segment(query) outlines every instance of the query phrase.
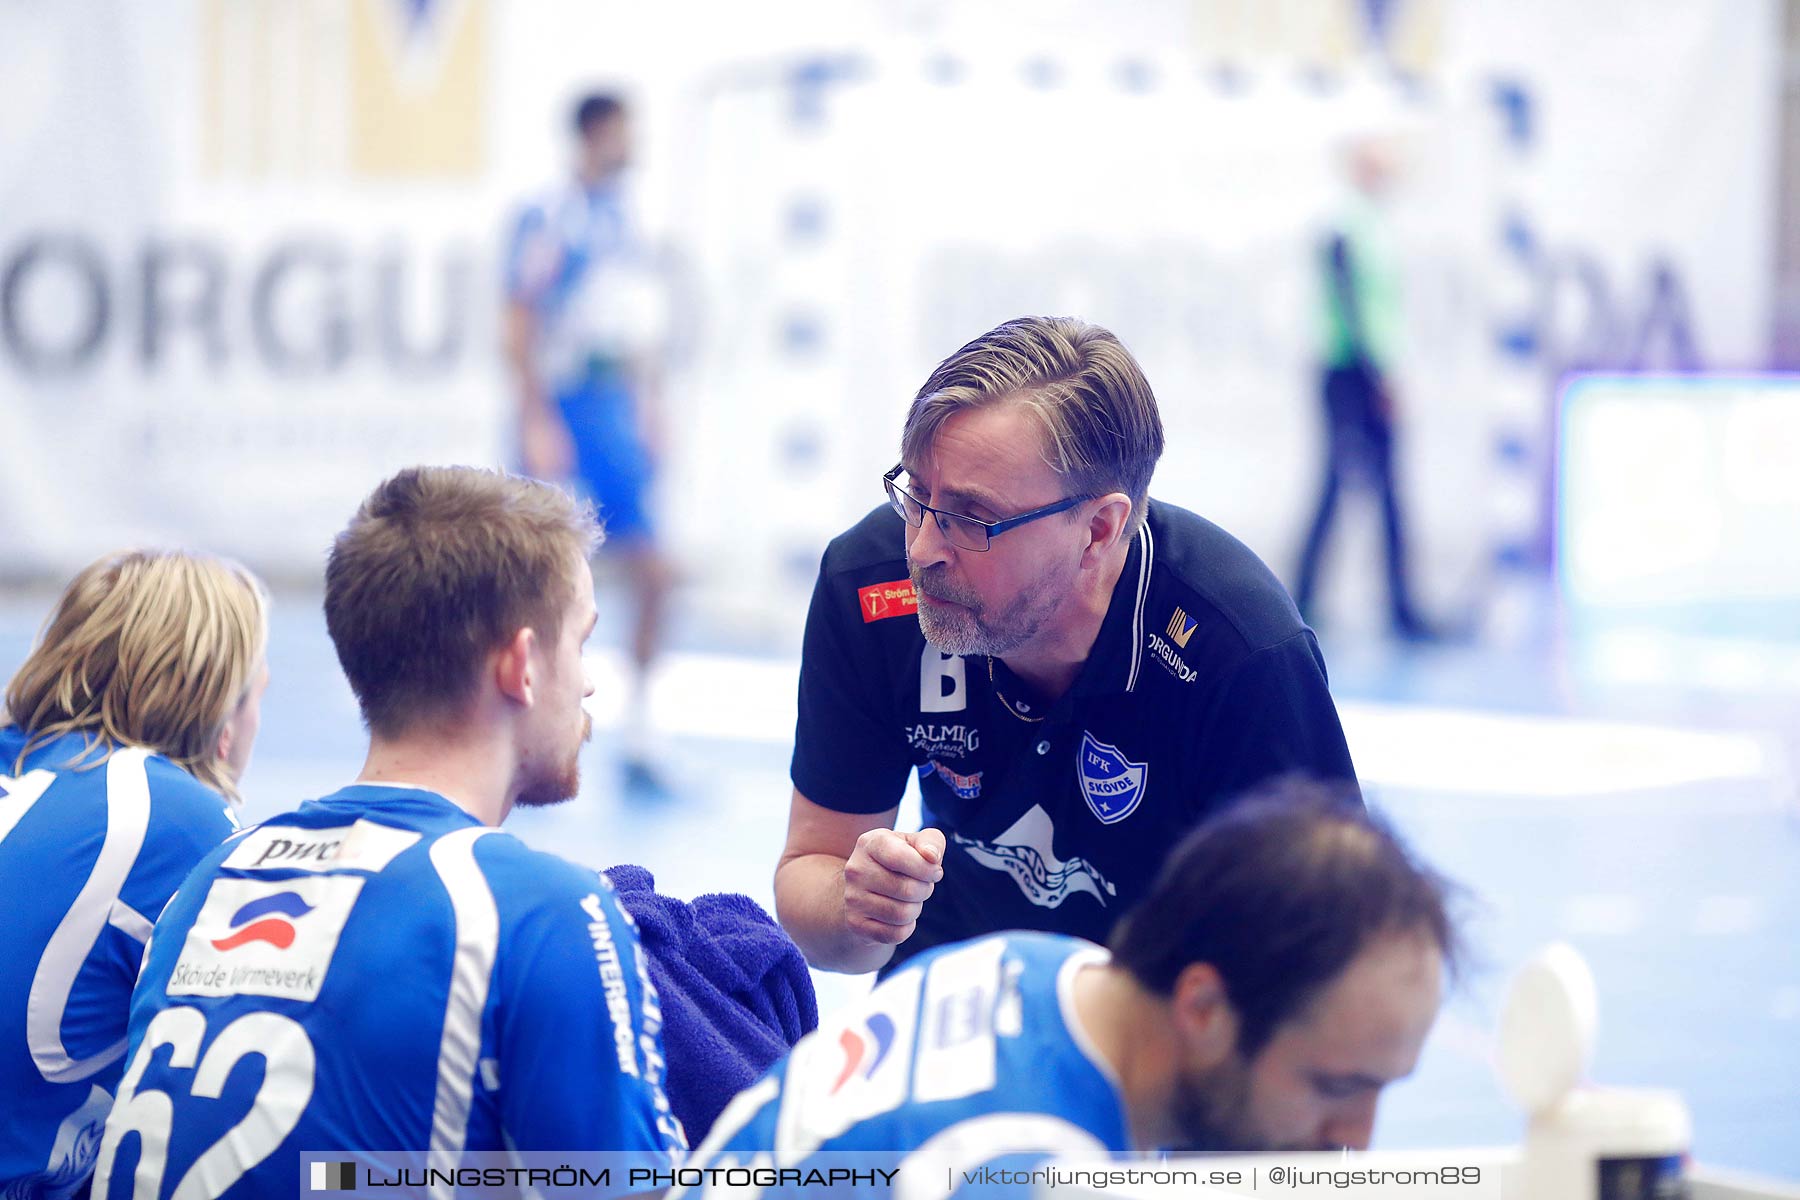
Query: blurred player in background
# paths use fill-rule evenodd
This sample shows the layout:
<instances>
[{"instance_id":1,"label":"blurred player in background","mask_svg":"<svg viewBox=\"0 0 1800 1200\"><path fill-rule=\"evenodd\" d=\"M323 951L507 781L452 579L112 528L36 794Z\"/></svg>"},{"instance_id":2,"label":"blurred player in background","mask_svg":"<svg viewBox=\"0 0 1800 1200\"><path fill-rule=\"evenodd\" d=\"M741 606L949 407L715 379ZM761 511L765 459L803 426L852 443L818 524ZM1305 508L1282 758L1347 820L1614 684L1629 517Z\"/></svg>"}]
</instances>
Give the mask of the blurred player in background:
<instances>
[{"instance_id":1,"label":"blurred player in background","mask_svg":"<svg viewBox=\"0 0 1800 1200\"><path fill-rule=\"evenodd\" d=\"M662 1087L661 1016L635 931L598 873L528 847L497 828L515 806L553 805L576 794L590 691L581 650L596 621L588 559L599 535L590 509L552 486L470 468L412 468L379 485L336 541L326 570L326 625L371 735L368 757L357 782L236 837L202 862L167 907L132 1000L129 1066L99 1150L94 1195L292 1195L304 1150L395 1151L429 1155L415 1166L454 1166L464 1150L632 1151L665 1166L686 1150Z\"/></svg>"},{"instance_id":2,"label":"blurred player in background","mask_svg":"<svg viewBox=\"0 0 1800 1200\"><path fill-rule=\"evenodd\" d=\"M267 600L262 583L236 563L192 553L134 551L106 557L83 570L64 590L37 645L6 688L6 725L0 729L0 895L5 896L5 937L0 939L0 1195L13 1198L70 1196L85 1184L96 1160L100 1130L123 1070L128 1003L153 923L187 872L236 829L237 784L249 763L266 683Z\"/></svg>"},{"instance_id":3,"label":"blurred player in background","mask_svg":"<svg viewBox=\"0 0 1800 1200\"><path fill-rule=\"evenodd\" d=\"M1383 209L1397 180L1397 148L1372 136L1354 141L1346 151L1345 168L1353 196L1325 242L1321 256L1324 344L1320 396L1326 425L1326 457L1319 501L1303 548L1295 590L1295 601L1308 622L1315 622L1314 599L1320 565L1343 483L1363 482L1377 494L1382 508L1390 630L1400 639L1425 642L1437 636L1414 605L1408 577L1404 519L1395 476L1395 437L1398 420L1394 369L1402 322L1399 270Z\"/></svg>"},{"instance_id":4,"label":"blurred player in background","mask_svg":"<svg viewBox=\"0 0 1800 1200\"><path fill-rule=\"evenodd\" d=\"M1446 885L1347 793L1288 780L1201 826L1173 850L1146 900L1112 933L1110 950L1059 934L1006 933L933 950L900 968L861 1002L804 1040L758 1084L737 1097L686 1166L693 1168L757 1165L902 1168L910 1157L941 1194L945 1166L1026 1169L1054 1156L1161 1150L1231 1151L1367 1148L1381 1090L1412 1072L1440 1004L1444 971L1456 961L1457 936L1446 908ZM811 1160L815 1151L857 1151L855 1158ZM804 1191L771 1186L764 1196Z\"/></svg>"},{"instance_id":5,"label":"blurred player in background","mask_svg":"<svg viewBox=\"0 0 1800 1200\"><path fill-rule=\"evenodd\" d=\"M629 651L630 689L624 708L623 751L627 789L652 795L666 790L652 763L648 686L663 623L672 570L658 543L650 507L652 481L666 431L659 414L660 348L666 323L666 294L627 209L624 180L632 149L630 114L619 97L592 93L575 107L576 163L574 179L544 200L528 205L515 227L508 255L508 356L518 380L521 460L527 473L552 482L573 476L598 506L610 554L620 562L635 607Z\"/></svg>"}]
</instances>

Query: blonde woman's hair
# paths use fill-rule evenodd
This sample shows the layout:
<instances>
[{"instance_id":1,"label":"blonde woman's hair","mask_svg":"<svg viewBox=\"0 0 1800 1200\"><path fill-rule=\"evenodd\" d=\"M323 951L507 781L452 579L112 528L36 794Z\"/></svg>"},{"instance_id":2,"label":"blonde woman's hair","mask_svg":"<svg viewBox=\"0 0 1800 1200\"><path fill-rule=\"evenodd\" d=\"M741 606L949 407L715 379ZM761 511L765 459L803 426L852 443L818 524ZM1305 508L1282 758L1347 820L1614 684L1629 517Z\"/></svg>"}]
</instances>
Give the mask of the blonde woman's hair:
<instances>
[{"instance_id":1,"label":"blonde woman's hair","mask_svg":"<svg viewBox=\"0 0 1800 1200\"><path fill-rule=\"evenodd\" d=\"M5 689L6 718L29 735L16 772L28 752L72 731L88 734L89 745L75 761L104 761L116 744L151 748L235 802L239 794L217 749L225 723L245 697L266 651L268 598L263 584L241 564L210 555L175 550L132 550L103 557L80 572L63 591L33 650Z\"/></svg>"},{"instance_id":2,"label":"blonde woman's hair","mask_svg":"<svg viewBox=\"0 0 1800 1200\"><path fill-rule=\"evenodd\" d=\"M1155 397L1137 361L1111 331L1077 318L1028 316L1007 321L967 344L937 366L913 400L902 434L902 461L915 466L927 456L941 426L956 413L1003 403L1017 403L1038 417L1046 435L1040 452L1047 465L1066 478L1075 496L1094 497L1117 491L1129 496L1134 507L1126 535L1134 535L1146 516L1149 481L1164 447L1164 432Z\"/></svg>"}]
</instances>

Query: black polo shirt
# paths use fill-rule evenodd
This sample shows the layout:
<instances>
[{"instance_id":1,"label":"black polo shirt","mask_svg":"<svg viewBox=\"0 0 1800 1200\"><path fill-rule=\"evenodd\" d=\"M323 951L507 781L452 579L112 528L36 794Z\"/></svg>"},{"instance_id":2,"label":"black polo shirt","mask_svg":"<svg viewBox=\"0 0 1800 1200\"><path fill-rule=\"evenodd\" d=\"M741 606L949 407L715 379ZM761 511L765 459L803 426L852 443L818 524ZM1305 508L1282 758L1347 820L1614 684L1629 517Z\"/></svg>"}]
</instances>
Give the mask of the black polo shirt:
<instances>
[{"instance_id":1,"label":"black polo shirt","mask_svg":"<svg viewBox=\"0 0 1800 1200\"><path fill-rule=\"evenodd\" d=\"M909 769L919 773L925 823L947 835L945 874L893 963L939 944L1008 928L1062 932L1104 942L1114 922L1148 890L1168 849L1194 824L1260 781L1296 769L1321 778L1353 780L1354 774L1317 643L1279 582L1250 550L1221 529L1186 510L1155 502L1132 544L1093 649L1069 692L1047 703L995 658L945 655L923 640L906 565L902 519L884 505L831 543L823 558L805 631L792 781L800 793L823 807L849 813L880 813L899 804Z\"/></svg>"}]
</instances>

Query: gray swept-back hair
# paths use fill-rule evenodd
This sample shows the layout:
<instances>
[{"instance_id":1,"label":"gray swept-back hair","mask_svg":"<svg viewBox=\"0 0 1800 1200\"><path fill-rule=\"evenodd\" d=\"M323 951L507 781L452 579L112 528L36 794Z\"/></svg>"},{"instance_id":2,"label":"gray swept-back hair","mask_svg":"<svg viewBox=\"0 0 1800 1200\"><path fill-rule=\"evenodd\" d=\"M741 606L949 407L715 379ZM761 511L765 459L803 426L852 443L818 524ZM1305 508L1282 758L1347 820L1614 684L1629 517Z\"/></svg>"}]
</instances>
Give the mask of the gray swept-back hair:
<instances>
[{"instance_id":1,"label":"gray swept-back hair","mask_svg":"<svg viewBox=\"0 0 1800 1200\"><path fill-rule=\"evenodd\" d=\"M925 457L945 421L956 413L1006 402L1020 404L1036 415L1046 431L1042 455L1050 467L1068 479L1075 495L1094 496L1123 491L1134 504L1127 536L1133 535L1144 519L1150 478L1164 447L1164 433L1155 397L1137 361L1111 331L1076 318L1027 316L1007 321L960 348L938 365L919 390L909 410L902 437L902 460L915 464Z\"/></svg>"}]
</instances>

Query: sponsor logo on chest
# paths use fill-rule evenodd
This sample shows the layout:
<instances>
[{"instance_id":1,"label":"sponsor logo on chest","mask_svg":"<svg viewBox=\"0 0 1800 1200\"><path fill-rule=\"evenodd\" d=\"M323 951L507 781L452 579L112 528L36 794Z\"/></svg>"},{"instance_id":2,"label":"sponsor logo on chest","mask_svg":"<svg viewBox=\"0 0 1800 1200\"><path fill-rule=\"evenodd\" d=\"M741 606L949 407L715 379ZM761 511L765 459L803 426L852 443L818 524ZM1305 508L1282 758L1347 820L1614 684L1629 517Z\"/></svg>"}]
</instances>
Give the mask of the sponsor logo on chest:
<instances>
[{"instance_id":1,"label":"sponsor logo on chest","mask_svg":"<svg viewBox=\"0 0 1800 1200\"><path fill-rule=\"evenodd\" d=\"M1183 683L1194 683L1198 673L1186 663L1179 651L1186 648L1197 627L1197 622L1180 607L1176 607L1162 633L1151 632L1146 646L1162 666Z\"/></svg>"},{"instance_id":2,"label":"sponsor logo on chest","mask_svg":"<svg viewBox=\"0 0 1800 1200\"><path fill-rule=\"evenodd\" d=\"M906 737L910 747L931 759L956 759L966 757L979 749L981 742L980 731L975 726L963 724L936 724L916 723L906 727Z\"/></svg>"},{"instance_id":3,"label":"sponsor logo on chest","mask_svg":"<svg viewBox=\"0 0 1800 1200\"><path fill-rule=\"evenodd\" d=\"M1042 806L1035 805L992 841L976 840L952 832L952 840L980 865L1012 876L1025 898L1038 907L1055 909L1075 895L1087 894L1104 906L1117 889L1094 865L1081 857L1059 858L1054 850L1055 827Z\"/></svg>"},{"instance_id":4,"label":"sponsor logo on chest","mask_svg":"<svg viewBox=\"0 0 1800 1200\"><path fill-rule=\"evenodd\" d=\"M1130 816L1141 802L1147 788L1147 762L1132 762L1115 746L1099 741L1089 732L1084 732L1077 765L1079 785L1090 809L1103 824L1113 824Z\"/></svg>"},{"instance_id":5,"label":"sponsor logo on chest","mask_svg":"<svg viewBox=\"0 0 1800 1200\"><path fill-rule=\"evenodd\" d=\"M861 1120L896 1109L907 1099L917 1028L923 972L901 972L875 989L862 1004L833 1020L829 1019L794 1048L785 1077L785 1099L778 1118L778 1136L788 1139L780 1144L817 1143L837 1136Z\"/></svg>"},{"instance_id":6,"label":"sponsor logo on chest","mask_svg":"<svg viewBox=\"0 0 1800 1200\"><path fill-rule=\"evenodd\" d=\"M1165 639L1154 633L1149 636L1148 647L1163 667L1183 683L1193 683L1198 675Z\"/></svg>"},{"instance_id":7,"label":"sponsor logo on chest","mask_svg":"<svg viewBox=\"0 0 1800 1200\"><path fill-rule=\"evenodd\" d=\"M859 605L864 623L904 616L917 616L918 600L910 580L903 579L865 586L858 591Z\"/></svg>"},{"instance_id":8,"label":"sponsor logo on chest","mask_svg":"<svg viewBox=\"0 0 1800 1200\"><path fill-rule=\"evenodd\" d=\"M980 796L982 773L978 771L968 774L962 774L954 771L939 762L933 761L927 764L936 774L961 800L974 800Z\"/></svg>"}]
</instances>

